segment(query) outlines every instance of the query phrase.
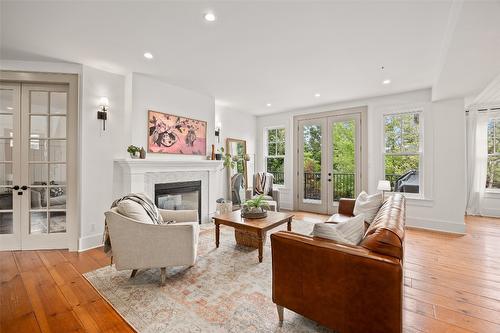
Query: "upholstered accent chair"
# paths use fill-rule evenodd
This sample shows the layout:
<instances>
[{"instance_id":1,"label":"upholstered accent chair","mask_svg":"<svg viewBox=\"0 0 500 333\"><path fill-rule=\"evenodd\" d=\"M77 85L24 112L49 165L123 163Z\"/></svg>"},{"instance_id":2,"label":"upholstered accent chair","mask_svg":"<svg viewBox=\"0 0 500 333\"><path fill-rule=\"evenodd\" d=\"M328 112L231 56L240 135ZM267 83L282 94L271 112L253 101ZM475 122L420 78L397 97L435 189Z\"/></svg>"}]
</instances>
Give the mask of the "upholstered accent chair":
<instances>
[{"instance_id":1,"label":"upholstered accent chair","mask_svg":"<svg viewBox=\"0 0 500 333\"><path fill-rule=\"evenodd\" d=\"M278 189L273 186L274 182L274 177L271 173L267 176L271 177L271 185L269 191L269 192L264 194L264 200L269 201L275 201L276 203L276 211L280 211L280 194L279 189ZM254 189L255 187L257 174L253 174L253 187L246 190L245 199L249 200L256 196L257 194Z\"/></svg>"},{"instance_id":2,"label":"upholstered accent chair","mask_svg":"<svg viewBox=\"0 0 500 333\"><path fill-rule=\"evenodd\" d=\"M161 268L160 285L164 285L166 276L166 267L179 266L186 266L190 267L195 264L197 256L197 247L199 236L198 212L194 210L159 210L164 221L175 221L175 223L165 224L151 224L131 219L119 213L115 207L105 213L112 248L114 265L117 270L132 269L131 279L135 276L139 269Z\"/></svg>"}]
</instances>

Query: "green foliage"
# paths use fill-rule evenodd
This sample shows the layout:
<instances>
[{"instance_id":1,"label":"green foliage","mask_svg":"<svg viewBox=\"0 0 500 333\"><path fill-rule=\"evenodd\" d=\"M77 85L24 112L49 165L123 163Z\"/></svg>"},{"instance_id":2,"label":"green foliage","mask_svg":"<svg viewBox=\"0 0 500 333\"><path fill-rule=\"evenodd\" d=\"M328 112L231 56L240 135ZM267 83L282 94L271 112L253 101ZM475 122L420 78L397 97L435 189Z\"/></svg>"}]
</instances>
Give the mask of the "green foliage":
<instances>
[{"instance_id":1,"label":"green foliage","mask_svg":"<svg viewBox=\"0 0 500 333\"><path fill-rule=\"evenodd\" d=\"M127 149L127 152L131 154L135 154L136 152L140 152L141 148L138 147L133 145L129 145Z\"/></svg>"},{"instance_id":2,"label":"green foliage","mask_svg":"<svg viewBox=\"0 0 500 333\"><path fill-rule=\"evenodd\" d=\"M264 200L264 196L262 195L260 195L252 199L246 201L244 202L246 203L242 204L248 208L260 208L269 209L269 205L268 205L267 201Z\"/></svg>"},{"instance_id":3,"label":"green foliage","mask_svg":"<svg viewBox=\"0 0 500 333\"><path fill-rule=\"evenodd\" d=\"M500 119L490 119L488 123L487 133L488 135L488 148L487 171L486 188L491 188L500 189Z\"/></svg>"}]
</instances>

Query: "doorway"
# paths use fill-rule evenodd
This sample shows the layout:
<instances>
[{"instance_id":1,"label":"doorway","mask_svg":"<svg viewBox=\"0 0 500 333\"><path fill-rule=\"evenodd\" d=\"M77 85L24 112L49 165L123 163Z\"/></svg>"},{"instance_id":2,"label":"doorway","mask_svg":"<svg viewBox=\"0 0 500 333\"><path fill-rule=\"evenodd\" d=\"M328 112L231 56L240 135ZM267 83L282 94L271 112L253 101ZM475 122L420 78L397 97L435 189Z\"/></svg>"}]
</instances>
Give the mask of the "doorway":
<instances>
[{"instance_id":1,"label":"doorway","mask_svg":"<svg viewBox=\"0 0 500 333\"><path fill-rule=\"evenodd\" d=\"M363 120L365 116L365 110L356 109L340 111L319 115L303 116L296 118L297 157L296 200L296 206L299 210L327 214L332 214L336 212L340 198L355 198L362 188L365 174L362 151L364 137Z\"/></svg>"},{"instance_id":2,"label":"doorway","mask_svg":"<svg viewBox=\"0 0 500 333\"><path fill-rule=\"evenodd\" d=\"M28 83L24 82L0 81L0 250L11 250L76 248L75 237L75 184L76 174L74 165L75 157L76 100L70 92L70 84Z\"/></svg>"}]
</instances>

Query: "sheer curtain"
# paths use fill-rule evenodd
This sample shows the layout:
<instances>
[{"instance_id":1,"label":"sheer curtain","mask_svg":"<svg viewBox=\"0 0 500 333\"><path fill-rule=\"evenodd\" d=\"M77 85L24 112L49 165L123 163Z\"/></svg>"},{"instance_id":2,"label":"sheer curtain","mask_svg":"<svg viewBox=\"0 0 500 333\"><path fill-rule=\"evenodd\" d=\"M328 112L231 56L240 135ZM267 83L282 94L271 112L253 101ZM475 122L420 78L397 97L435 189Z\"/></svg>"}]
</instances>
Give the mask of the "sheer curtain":
<instances>
[{"instance_id":1,"label":"sheer curtain","mask_svg":"<svg viewBox=\"0 0 500 333\"><path fill-rule=\"evenodd\" d=\"M466 118L467 162L467 187L468 191L466 211L467 215L481 215L481 202L484 194L486 182L487 162L488 151L487 150L487 134L488 112L480 112L475 108L471 108L468 112Z\"/></svg>"}]
</instances>

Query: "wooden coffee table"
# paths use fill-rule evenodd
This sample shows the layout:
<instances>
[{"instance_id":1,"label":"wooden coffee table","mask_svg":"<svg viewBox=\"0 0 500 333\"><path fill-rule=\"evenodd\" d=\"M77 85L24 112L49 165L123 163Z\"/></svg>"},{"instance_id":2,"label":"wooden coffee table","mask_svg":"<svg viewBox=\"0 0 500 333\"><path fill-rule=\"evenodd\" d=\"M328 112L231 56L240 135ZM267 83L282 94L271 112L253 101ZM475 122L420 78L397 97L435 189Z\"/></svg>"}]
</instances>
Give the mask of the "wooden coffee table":
<instances>
[{"instance_id":1,"label":"wooden coffee table","mask_svg":"<svg viewBox=\"0 0 500 333\"><path fill-rule=\"evenodd\" d=\"M237 243L241 245L249 246L258 248L259 258L259 262L262 262L263 258L263 247L266 236L266 232L287 222L287 230L291 232L291 224L293 215L288 213L268 211L267 213L267 217L259 219L249 219L241 217L241 211L237 210L223 215L213 217L215 225L215 235L216 247L219 247L220 224L232 227L235 229L235 235Z\"/></svg>"}]
</instances>

